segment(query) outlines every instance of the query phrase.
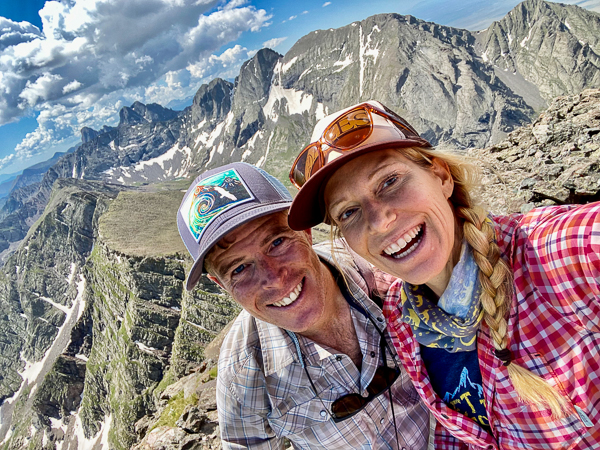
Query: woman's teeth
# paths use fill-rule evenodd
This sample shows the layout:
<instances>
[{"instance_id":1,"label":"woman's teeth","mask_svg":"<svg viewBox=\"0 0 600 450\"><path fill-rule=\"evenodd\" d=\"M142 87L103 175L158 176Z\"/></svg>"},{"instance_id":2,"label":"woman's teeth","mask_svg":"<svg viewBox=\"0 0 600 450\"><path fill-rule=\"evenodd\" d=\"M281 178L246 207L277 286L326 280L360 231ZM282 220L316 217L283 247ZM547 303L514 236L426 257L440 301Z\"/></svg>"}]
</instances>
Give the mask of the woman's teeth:
<instances>
[{"instance_id":1,"label":"woman's teeth","mask_svg":"<svg viewBox=\"0 0 600 450\"><path fill-rule=\"evenodd\" d=\"M385 253L396 258L401 258L411 253L416 249L417 245L411 245L414 244L419 244L420 238L415 242L412 241L419 235L422 226L418 224L418 226L406 233L403 237L399 238L397 242L392 244L383 250ZM407 250L399 254L397 253L399 252L406 248L406 247L410 247Z\"/></svg>"},{"instance_id":2,"label":"woman's teeth","mask_svg":"<svg viewBox=\"0 0 600 450\"><path fill-rule=\"evenodd\" d=\"M272 304L274 306L280 307L287 306L294 302L298 297L300 293L302 290L302 280L290 294L288 297L285 297L281 300Z\"/></svg>"}]
</instances>

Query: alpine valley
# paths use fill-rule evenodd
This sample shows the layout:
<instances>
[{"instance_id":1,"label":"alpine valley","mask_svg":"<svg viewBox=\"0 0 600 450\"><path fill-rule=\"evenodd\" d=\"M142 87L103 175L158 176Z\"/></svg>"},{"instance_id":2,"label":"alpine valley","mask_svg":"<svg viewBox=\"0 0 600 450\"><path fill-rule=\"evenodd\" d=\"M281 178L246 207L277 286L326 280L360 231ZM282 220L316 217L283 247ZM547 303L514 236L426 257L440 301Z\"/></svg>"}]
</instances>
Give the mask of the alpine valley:
<instances>
[{"instance_id":1,"label":"alpine valley","mask_svg":"<svg viewBox=\"0 0 600 450\"><path fill-rule=\"evenodd\" d=\"M219 343L239 307L206 278L189 294L182 286L192 261L177 233L176 212L187 186L198 173L231 161L245 161L264 168L289 185L286 174L295 156L309 141L313 125L325 115L363 100L377 99L406 118L426 138L439 147L453 149L475 159L485 173L481 198L497 212L521 211L538 205L599 200L600 192L600 14L577 7L536 0L526 0L484 31L466 31L396 14L377 15L338 29L317 30L301 38L284 56L266 48L244 63L234 82L217 78L199 88L191 105L181 112L138 102L121 110L118 126L81 130L82 140L79 146L25 172L13 181L0 211L0 404L0 449L220 449L214 392Z\"/></svg>"}]
</instances>

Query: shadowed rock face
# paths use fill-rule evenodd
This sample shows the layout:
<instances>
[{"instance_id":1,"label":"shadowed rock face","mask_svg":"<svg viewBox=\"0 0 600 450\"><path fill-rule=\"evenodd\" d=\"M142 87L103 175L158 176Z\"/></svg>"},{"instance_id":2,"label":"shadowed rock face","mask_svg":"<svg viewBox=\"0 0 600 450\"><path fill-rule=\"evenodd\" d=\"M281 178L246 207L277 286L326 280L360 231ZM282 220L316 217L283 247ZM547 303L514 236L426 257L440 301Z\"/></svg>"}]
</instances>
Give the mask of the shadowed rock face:
<instances>
[{"instance_id":1,"label":"shadowed rock face","mask_svg":"<svg viewBox=\"0 0 600 450\"><path fill-rule=\"evenodd\" d=\"M135 422L158 407L153 392L159 385L183 376L202 362L204 348L239 311L239 307L207 280L203 280L197 289L189 293L184 291L185 272L190 263L176 229L175 214L182 196L181 191L152 193L136 191L130 188L74 179L57 179L48 206L19 249L4 266L0 286L0 326L4 346L0 361L3 376L0 380L1 395L5 400L18 391L18 395L2 407L0 441L12 429L7 449L40 448L49 440L64 450L81 448L86 438L89 445L107 438L111 449L129 449L137 439ZM108 426L111 434L105 435Z\"/></svg>"}]
</instances>

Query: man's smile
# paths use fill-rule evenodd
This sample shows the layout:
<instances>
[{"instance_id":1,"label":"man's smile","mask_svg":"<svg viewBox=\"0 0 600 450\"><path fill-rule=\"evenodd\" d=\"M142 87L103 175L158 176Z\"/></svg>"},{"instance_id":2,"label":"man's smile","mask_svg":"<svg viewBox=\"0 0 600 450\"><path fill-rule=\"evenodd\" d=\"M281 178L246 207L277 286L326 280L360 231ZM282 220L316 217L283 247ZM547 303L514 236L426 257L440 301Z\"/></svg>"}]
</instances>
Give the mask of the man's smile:
<instances>
[{"instance_id":1,"label":"man's smile","mask_svg":"<svg viewBox=\"0 0 600 450\"><path fill-rule=\"evenodd\" d=\"M271 305L270 306L282 307L287 306L291 304L296 301L300 294L302 290L304 279L302 279L302 281L294 288L290 294L279 301L275 302Z\"/></svg>"}]
</instances>

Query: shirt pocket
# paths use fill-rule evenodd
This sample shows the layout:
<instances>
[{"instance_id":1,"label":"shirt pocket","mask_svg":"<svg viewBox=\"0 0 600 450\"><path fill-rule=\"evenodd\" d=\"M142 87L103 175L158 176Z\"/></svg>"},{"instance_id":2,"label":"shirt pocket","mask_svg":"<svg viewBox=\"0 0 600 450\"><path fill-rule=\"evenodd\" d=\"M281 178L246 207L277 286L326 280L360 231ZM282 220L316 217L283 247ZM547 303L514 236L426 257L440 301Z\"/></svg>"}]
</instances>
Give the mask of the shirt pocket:
<instances>
[{"instance_id":1,"label":"shirt pocket","mask_svg":"<svg viewBox=\"0 0 600 450\"><path fill-rule=\"evenodd\" d=\"M520 401L508 376L507 370L503 365L496 370L495 388L492 410L494 430L502 449L530 448L534 450L568 450L574 448L580 440L582 435L586 433L586 429L576 412L573 405L555 373L542 354L534 353L517 358L513 362L544 378L547 382L568 400L573 413L565 418L557 420L553 419L549 409L540 408L534 405L528 405Z\"/></svg>"},{"instance_id":2,"label":"shirt pocket","mask_svg":"<svg viewBox=\"0 0 600 450\"><path fill-rule=\"evenodd\" d=\"M308 367L312 379L318 395L317 397L307 378L305 382L292 387L288 386L285 396L271 397L272 407L268 417L269 422L275 433L279 436L300 435L306 430L319 425L330 420L331 405L341 394L329 383L323 377L323 371L312 367Z\"/></svg>"}]
</instances>

